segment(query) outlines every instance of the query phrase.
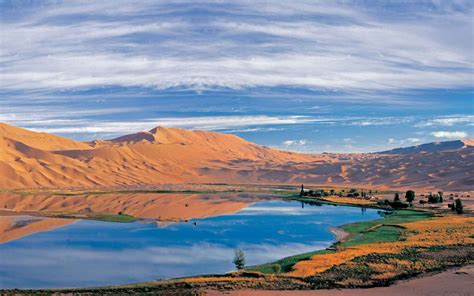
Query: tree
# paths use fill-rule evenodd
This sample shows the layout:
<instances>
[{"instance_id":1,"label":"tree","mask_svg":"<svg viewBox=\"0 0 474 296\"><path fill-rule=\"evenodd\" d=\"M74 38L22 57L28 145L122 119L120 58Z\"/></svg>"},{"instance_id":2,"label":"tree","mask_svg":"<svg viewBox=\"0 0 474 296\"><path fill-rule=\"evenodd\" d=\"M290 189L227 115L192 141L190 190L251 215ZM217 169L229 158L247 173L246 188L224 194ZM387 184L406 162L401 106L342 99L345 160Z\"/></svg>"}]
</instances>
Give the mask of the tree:
<instances>
[{"instance_id":1,"label":"tree","mask_svg":"<svg viewBox=\"0 0 474 296\"><path fill-rule=\"evenodd\" d=\"M400 197L398 192L394 194L394 202L400 201Z\"/></svg>"},{"instance_id":2,"label":"tree","mask_svg":"<svg viewBox=\"0 0 474 296\"><path fill-rule=\"evenodd\" d=\"M238 270L242 270L244 268L245 264L245 256L243 251L239 249L236 249L235 251L235 255L233 261L233 262L235 266Z\"/></svg>"},{"instance_id":3,"label":"tree","mask_svg":"<svg viewBox=\"0 0 474 296\"><path fill-rule=\"evenodd\" d=\"M407 202L412 203L415 199L415 192L412 190L408 190L405 195L405 200L406 198Z\"/></svg>"},{"instance_id":4,"label":"tree","mask_svg":"<svg viewBox=\"0 0 474 296\"><path fill-rule=\"evenodd\" d=\"M304 186L302 183L301 187L300 196L304 196L305 195Z\"/></svg>"},{"instance_id":5,"label":"tree","mask_svg":"<svg viewBox=\"0 0 474 296\"><path fill-rule=\"evenodd\" d=\"M272 267L272 269L275 274L279 274L281 271L281 266L278 264L274 264Z\"/></svg>"},{"instance_id":6,"label":"tree","mask_svg":"<svg viewBox=\"0 0 474 296\"><path fill-rule=\"evenodd\" d=\"M438 191L439 198L439 202L442 203L444 202L443 197L443 192L442 191Z\"/></svg>"},{"instance_id":7,"label":"tree","mask_svg":"<svg viewBox=\"0 0 474 296\"><path fill-rule=\"evenodd\" d=\"M458 214L462 214L463 212L463 204L461 199L459 198L455 200L455 205L454 207L456 211Z\"/></svg>"}]
</instances>

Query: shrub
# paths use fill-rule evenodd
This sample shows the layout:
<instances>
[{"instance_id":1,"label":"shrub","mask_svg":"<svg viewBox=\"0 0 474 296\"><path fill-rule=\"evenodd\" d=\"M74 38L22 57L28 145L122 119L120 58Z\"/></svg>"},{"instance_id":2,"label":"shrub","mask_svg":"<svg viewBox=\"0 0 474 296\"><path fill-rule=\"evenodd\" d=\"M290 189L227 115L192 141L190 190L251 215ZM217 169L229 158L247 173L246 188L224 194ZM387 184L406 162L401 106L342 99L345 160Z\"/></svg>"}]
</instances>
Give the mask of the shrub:
<instances>
[{"instance_id":1,"label":"shrub","mask_svg":"<svg viewBox=\"0 0 474 296\"><path fill-rule=\"evenodd\" d=\"M399 193L395 193L394 196L394 202L400 201Z\"/></svg>"},{"instance_id":2,"label":"shrub","mask_svg":"<svg viewBox=\"0 0 474 296\"><path fill-rule=\"evenodd\" d=\"M280 273L281 270L281 266L278 264L274 264L272 267L273 272L276 274Z\"/></svg>"},{"instance_id":3,"label":"shrub","mask_svg":"<svg viewBox=\"0 0 474 296\"><path fill-rule=\"evenodd\" d=\"M442 202L442 200L439 195L433 194L435 195L431 194L428 197L428 202L431 203L438 203Z\"/></svg>"},{"instance_id":4,"label":"shrub","mask_svg":"<svg viewBox=\"0 0 474 296\"><path fill-rule=\"evenodd\" d=\"M444 199L443 201L443 192L442 191L438 191L439 201L441 203L443 203Z\"/></svg>"},{"instance_id":5,"label":"shrub","mask_svg":"<svg viewBox=\"0 0 474 296\"><path fill-rule=\"evenodd\" d=\"M458 214L462 214L463 212L463 204L461 199L459 198L458 197L455 201L455 206L454 204L455 209Z\"/></svg>"},{"instance_id":6,"label":"shrub","mask_svg":"<svg viewBox=\"0 0 474 296\"><path fill-rule=\"evenodd\" d=\"M393 201L395 202L391 202L390 205L392 208L397 209L408 208L409 206L410 205L406 203L401 201Z\"/></svg>"},{"instance_id":7,"label":"shrub","mask_svg":"<svg viewBox=\"0 0 474 296\"><path fill-rule=\"evenodd\" d=\"M415 192L412 190L408 190L405 195L405 200L406 198L407 202L412 203L415 199Z\"/></svg>"},{"instance_id":8,"label":"shrub","mask_svg":"<svg viewBox=\"0 0 474 296\"><path fill-rule=\"evenodd\" d=\"M234 264L237 269L240 270L244 268L245 264L245 256L243 251L239 249L235 250L235 255L233 261Z\"/></svg>"}]
</instances>

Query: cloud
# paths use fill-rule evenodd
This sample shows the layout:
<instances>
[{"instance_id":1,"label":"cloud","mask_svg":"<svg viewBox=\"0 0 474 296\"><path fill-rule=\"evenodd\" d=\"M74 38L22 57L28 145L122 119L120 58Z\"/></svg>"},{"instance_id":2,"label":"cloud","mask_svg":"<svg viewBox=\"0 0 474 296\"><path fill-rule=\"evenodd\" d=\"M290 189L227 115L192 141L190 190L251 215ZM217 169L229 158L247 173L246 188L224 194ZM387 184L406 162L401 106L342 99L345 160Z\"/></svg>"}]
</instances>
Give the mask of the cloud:
<instances>
[{"instance_id":1,"label":"cloud","mask_svg":"<svg viewBox=\"0 0 474 296\"><path fill-rule=\"evenodd\" d=\"M429 120L421 122L415 125L415 127L420 127L441 126L448 126L461 125L474 126L474 115L451 115L447 116L444 116Z\"/></svg>"},{"instance_id":2,"label":"cloud","mask_svg":"<svg viewBox=\"0 0 474 296\"><path fill-rule=\"evenodd\" d=\"M301 140L287 140L282 143L285 146L304 146L308 144L309 143L308 140L304 139L299 139Z\"/></svg>"},{"instance_id":3,"label":"cloud","mask_svg":"<svg viewBox=\"0 0 474 296\"><path fill-rule=\"evenodd\" d=\"M393 138L390 138L387 140L388 144L395 145L413 145L422 143L424 140L425 139L412 137L410 138L397 140Z\"/></svg>"},{"instance_id":4,"label":"cloud","mask_svg":"<svg viewBox=\"0 0 474 296\"><path fill-rule=\"evenodd\" d=\"M468 136L467 132L461 131L456 131L452 132L448 131L435 131L430 134L437 138L465 138Z\"/></svg>"},{"instance_id":5,"label":"cloud","mask_svg":"<svg viewBox=\"0 0 474 296\"><path fill-rule=\"evenodd\" d=\"M318 119L304 116L275 116L257 115L255 116L212 116L190 117L151 118L150 119L133 121L89 122L85 122L82 126L76 122L73 122L69 125L58 127L54 126L50 127L32 127L33 130L52 133L133 133L135 132L149 130L157 126L176 127L192 129L215 130L220 130L238 127L260 126L283 125L289 125L302 124L316 122Z\"/></svg>"},{"instance_id":6,"label":"cloud","mask_svg":"<svg viewBox=\"0 0 474 296\"><path fill-rule=\"evenodd\" d=\"M362 126L372 126L391 125L395 125L412 122L415 119L412 117L381 117L367 118L361 117L363 118L354 118L354 120L348 120L347 125Z\"/></svg>"},{"instance_id":7,"label":"cloud","mask_svg":"<svg viewBox=\"0 0 474 296\"><path fill-rule=\"evenodd\" d=\"M466 36L472 36L472 6L467 2L458 5L462 9L455 9L449 5L398 5L394 11L383 6L340 2L322 2L306 1L289 4L264 1L202 2L137 1L132 4L122 1L79 2L59 1L17 9L6 7L2 13L2 51L0 55L2 76L0 87L4 90L45 92L71 90L109 86L155 88L159 89L184 87L200 90L210 88L241 88L291 86L344 91L364 91L463 88L472 86L473 46ZM198 9L200 14L192 14L193 9Z\"/></svg>"}]
</instances>

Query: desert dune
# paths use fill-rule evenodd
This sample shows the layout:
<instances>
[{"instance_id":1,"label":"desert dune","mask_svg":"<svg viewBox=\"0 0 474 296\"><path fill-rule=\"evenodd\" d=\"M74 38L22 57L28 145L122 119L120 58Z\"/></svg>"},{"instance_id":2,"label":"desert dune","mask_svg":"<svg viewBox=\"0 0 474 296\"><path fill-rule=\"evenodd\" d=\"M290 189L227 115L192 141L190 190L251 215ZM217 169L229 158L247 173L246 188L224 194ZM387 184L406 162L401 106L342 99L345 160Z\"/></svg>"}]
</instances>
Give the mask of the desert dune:
<instances>
[{"instance_id":1,"label":"desert dune","mask_svg":"<svg viewBox=\"0 0 474 296\"><path fill-rule=\"evenodd\" d=\"M455 190L470 190L474 181L472 170L474 163L472 140L446 144L434 143L411 149L387 151L383 153L339 154L306 154L287 152L256 145L234 135L203 131L193 131L175 128L158 127L146 132L141 132L105 141L80 142L44 133L37 133L5 124L0 124L0 188L6 189L61 188L59 189L147 186L156 184L205 183L231 183L300 184L358 186L377 188L401 188Z\"/></svg>"}]
</instances>

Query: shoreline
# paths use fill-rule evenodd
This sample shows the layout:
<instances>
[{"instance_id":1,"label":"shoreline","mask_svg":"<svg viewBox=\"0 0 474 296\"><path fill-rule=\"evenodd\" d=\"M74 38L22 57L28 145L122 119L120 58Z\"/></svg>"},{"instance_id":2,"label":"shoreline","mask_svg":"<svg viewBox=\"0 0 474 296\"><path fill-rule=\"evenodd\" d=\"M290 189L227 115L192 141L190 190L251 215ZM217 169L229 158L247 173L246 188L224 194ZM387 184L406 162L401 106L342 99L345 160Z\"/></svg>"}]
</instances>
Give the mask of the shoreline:
<instances>
[{"instance_id":1,"label":"shoreline","mask_svg":"<svg viewBox=\"0 0 474 296\"><path fill-rule=\"evenodd\" d=\"M335 237L336 241L335 243L343 242L347 240L347 239L350 235L350 233L346 231L339 227L335 227L331 226L332 227L328 227L328 229Z\"/></svg>"}]
</instances>

